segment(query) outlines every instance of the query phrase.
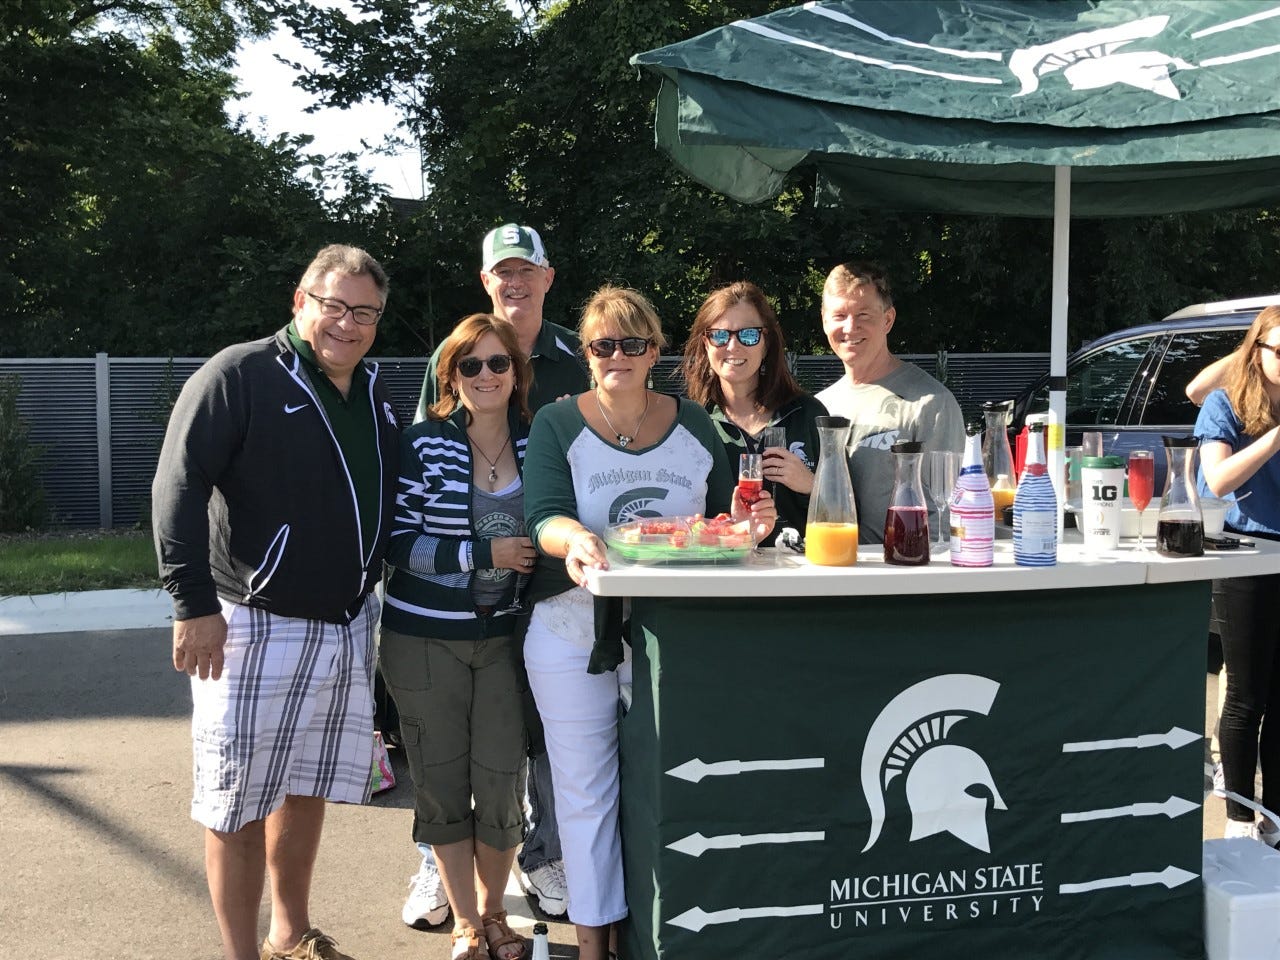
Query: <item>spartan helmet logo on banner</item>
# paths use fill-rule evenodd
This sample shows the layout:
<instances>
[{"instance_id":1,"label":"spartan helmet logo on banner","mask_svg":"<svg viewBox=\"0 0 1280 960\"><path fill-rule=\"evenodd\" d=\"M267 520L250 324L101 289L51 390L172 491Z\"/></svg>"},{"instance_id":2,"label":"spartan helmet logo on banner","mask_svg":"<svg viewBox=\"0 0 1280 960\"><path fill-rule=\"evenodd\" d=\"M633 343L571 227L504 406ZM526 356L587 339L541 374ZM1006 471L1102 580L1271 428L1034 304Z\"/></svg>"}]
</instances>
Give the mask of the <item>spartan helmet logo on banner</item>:
<instances>
[{"instance_id":1,"label":"spartan helmet logo on banner","mask_svg":"<svg viewBox=\"0 0 1280 960\"><path fill-rule=\"evenodd\" d=\"M989 854L986 796L969 794L968 788L981 785L991 794L993 809L1007 810L985 761L970 748L946 742L957 722L975 715L988 715L1000 684L977 675L949 674L926 679L906 689L887 704L871 726L864 745L861 766L861 784L871 815L871 830L863 852L869 850L879 838L886 817L886 793L892 781L905 774L905 796L912 815L911 842L946 832L975 848Z\"/></svg>"}]
</instances>

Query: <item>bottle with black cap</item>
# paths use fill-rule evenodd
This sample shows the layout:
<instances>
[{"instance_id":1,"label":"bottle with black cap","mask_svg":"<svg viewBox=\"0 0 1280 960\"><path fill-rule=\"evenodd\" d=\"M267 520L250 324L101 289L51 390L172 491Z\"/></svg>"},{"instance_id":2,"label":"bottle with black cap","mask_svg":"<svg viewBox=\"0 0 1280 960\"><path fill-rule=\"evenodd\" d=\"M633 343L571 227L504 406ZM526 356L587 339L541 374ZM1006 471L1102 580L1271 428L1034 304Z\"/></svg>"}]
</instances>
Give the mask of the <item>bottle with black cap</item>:
<instances>
[{"instance_id":1,"label":"bottle with black cap","mask_svg":"<svg viewBox=\"0 0 1280 960\"><path fill-rule=\"evenodd\" d=\"M532 960L550 960L548 933L548 928L545 923L539 922L534 924L533 931L533 945Z\"/></svg>"}]
</instances>

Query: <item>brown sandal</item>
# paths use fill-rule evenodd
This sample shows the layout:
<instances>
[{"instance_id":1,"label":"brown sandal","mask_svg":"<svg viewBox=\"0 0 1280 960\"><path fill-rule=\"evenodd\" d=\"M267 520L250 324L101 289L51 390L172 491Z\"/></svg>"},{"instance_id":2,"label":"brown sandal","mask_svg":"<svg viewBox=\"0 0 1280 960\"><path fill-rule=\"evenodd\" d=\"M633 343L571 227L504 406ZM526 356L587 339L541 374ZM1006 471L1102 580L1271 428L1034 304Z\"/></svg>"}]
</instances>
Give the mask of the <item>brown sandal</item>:
<instances>
[{"instance_id":1,"label":"brown sandal","mask_svg":"<svg viewBox=\"0 0 1280 960\"><path fill-rule=\"evenodd\" d=\"M486 942L473 927L465 927L454 931L451 935L451 960L490 960L490 954Z\"/></svg>"},{"instance_id":2,"label":"brown sandal","mask_svg":"<svg viewBox=\"0 0 1280 960\"><path fill-rule=\"evenodd\" d=\"M514 932L506 922L507 914L506 909L481 918L492 960L524 960L528 955L528 946L525 940ZM501 948L514 945L520 947L518 952L505 957L499 953ZM495 927L500 934L496 937L490 936L490 927Z\"/></svg>"}]
</instances>

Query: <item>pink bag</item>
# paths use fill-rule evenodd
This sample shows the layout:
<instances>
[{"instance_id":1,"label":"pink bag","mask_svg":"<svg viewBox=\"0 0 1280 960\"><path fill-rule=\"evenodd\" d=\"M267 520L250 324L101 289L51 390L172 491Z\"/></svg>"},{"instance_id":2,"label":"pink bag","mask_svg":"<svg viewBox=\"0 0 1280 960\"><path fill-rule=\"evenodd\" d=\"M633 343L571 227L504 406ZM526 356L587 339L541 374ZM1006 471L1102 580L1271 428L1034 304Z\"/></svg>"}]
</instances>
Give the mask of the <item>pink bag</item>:
<instances>
[{"instance_id":1,"label":"pink bag","mask_svg":"<svg viewBox=\"0 0 1280 960\"><path fill-rule=\"evenodd\" d=\"M374 731L374 756L371 774L371 794L376 794L393 788L397 782L391 765L387 748L384 742L380 731Z\"/></svg>"}]
</instances>

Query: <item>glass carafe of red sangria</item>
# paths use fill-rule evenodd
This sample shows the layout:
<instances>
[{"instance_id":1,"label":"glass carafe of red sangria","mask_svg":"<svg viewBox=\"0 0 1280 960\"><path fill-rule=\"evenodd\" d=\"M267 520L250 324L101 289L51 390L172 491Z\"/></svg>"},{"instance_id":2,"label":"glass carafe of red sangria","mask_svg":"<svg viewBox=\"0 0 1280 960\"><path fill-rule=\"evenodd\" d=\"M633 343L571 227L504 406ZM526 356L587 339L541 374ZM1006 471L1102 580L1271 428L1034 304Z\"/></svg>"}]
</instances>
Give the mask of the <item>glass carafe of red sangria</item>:
<instances>
[{"instance_id":1,"label":"glass carafe of red sangria","mask_svg":"<svg viewBox=\"0 0 1280 960\"><path fill-rule=\"evenodd\" d=\"M915 441L902 441L891 445L895 469L894 484L884 523L884 559L886 563L901 565L924 565L929 563L929 547L930 541L927 503L924 496L921 478L922 444Z\"/></svg>"},{"instance_id":2,"label":"glass carafe of red sangria","mask_svg":"<svg viewBox=\"0 0 1280 960\"><path fill-rule=\"evenodd\" d=\"M1199 441L1193 436L1177 437L1167 436L1163 438L1168 462L1165 489L1161 500L1157 521L1156 550L1162 555L1174 557L1191 557L1203 555L1203 519L1195 481L1195 456Z\"/></svg>"}]
</instances>

